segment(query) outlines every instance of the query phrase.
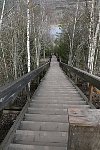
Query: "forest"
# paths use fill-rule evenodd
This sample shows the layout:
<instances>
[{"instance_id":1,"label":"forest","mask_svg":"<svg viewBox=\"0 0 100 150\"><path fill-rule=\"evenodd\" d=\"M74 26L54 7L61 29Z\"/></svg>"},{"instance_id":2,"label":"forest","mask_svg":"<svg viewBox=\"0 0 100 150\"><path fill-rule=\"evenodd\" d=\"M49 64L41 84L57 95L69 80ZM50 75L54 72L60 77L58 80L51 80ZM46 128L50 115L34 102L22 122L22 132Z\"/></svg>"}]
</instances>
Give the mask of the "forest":
<instances>
[{"instance_id":1,"label":"forest","mask_svg":"<svg viewBox=\"0 0 100 150\"><path fill-rule=\"evenodd\" d=\"M100 150L100 74L100 0L0 0L0 150L19 150L27 149L34 150L68 150Z\"/></svg>"},{"instance_id":2,"label":"forest","mask_svg":"<svg viewBox=\"0 0 100 150\"><path fill-rule=\"evenodd\" d=\"M60 57L61 61L65 62L72 66L79 68L88 72L95 75L100 76L100 0L93 0L89 1L87 0L79 1L81 0L66 1L64 6L58 7L56 1L56 0L52 1L42 0L38 1L30 0L0 0L0 84L1 86L18 78L31 71L35 68L37 68L43 63L47 62L51 53L54 53ZM61 31L59 34L58 32L54 41L50 33L52 24L59 26L58 27ZM53 19L52 10L48 7L52 4L56 5L53 13L55 13L55 17ZM62 0L58 2L62 4Z\"/></svg>"}]
</instances>

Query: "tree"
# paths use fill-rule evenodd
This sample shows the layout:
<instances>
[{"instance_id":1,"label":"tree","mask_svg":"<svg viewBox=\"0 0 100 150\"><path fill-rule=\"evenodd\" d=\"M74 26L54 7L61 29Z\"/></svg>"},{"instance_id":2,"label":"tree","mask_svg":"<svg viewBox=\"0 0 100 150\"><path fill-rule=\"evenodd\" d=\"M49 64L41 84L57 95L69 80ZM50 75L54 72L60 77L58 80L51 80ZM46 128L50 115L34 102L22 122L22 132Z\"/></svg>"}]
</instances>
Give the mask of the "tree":
<instances>
[{"instance_id":1,"label":"tree","mask_svg":"<svg viewBox=\"0 0 100 150\"><path fill-rule=\"evenodd\" d=\"M84 2L80 2L78 1L72 5L69 5L65 11L64 10L62 21L60 26L63 34L59 36L59 40L63 38L61 41L64 41L64 37L63 35L65 35L66 39L66 42L69 43L68 50L65 49L65 51L68 51L69 57L70 58L66 57L64 61L68 60L68 64L82 69L90 72L91 73L95 74L98 67L98 63L100 58L100 54L99 53L100 49L99 45L100 41L99 35L100 37L100 2L97 0L92 0L92 2L88 2L87 0ZM63 46L63 44L61 48L62 50Z\"/></svg>"},{"instance_id":2,"label":"tree","mask_svg":"<svg viewBox=\"0 0 100 150\"><path fill-rule=\"evenodd\" d=\"M41 54L43 50L44 52L44 57L45 55L45 49L50 49L50 43L51 45L49 38L48 38L50 33L49 32L47 14L45 7L44 9L44 4L38 3L33 3L33 0L25 0L27 1L19 0L15 1L9 0L10 1L3 0L2 3L2 8L0 8L1 18L0 23L0 27L2 27L0 31L0 50L1 48L0 55L0 79L0 84L5 84L7 80L7 82L9 82L18 78L37 67L39 67L39 63L42 55Z\"/></svg>"},{"instance_id":3,"label":"tree","mask_svg":"<svg viewBox=\"0 0 100 150\"><path fill-rule=\"evenodd\" d=\"M31 64L30 59L30 13L29 6L30 2L31 1L27 0L27 56L28 62L27 63L28 71L29 73L31 69L31 65L30 67Z\"/></svg>"}]
</instances>

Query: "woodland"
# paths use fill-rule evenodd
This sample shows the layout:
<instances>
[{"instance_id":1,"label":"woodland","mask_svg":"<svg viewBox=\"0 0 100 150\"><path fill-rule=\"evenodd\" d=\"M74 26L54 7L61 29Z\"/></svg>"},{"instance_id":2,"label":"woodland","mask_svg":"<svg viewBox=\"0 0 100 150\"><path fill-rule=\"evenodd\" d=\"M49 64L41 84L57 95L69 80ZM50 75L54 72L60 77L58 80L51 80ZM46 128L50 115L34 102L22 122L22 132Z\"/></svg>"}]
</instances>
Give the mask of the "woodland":
<instances>
[{"instance_id":1,"label":"woodland","mask_svg":"<svg viewBox=\"0 0 100 150\"><path fill-rule=\"evenodd\" d=\"M33 1L35 0L0 0L0 86L1 86L18 78L38 67L43 63L47 62L51 53L55 53L56 55L60 57L61 61L65 62L72 66L79 68L88 72L95 75L100 76L100 0L90 0L92 1L85 0L81 1L81 0L66 1L66 5L63 7L59 7L55 6L53 13L55 13L55 23L52 14L52 9L49 9L49 6L57 4L56 0L49 1L47 0ZM61 32L56 34L56 38L57 39L53 40L50 32L52 24L57 25ZM63 3L62 0L59 0L59 2ZM60 12L59 14L56 12Z\"/></svg>"}]
</instances>

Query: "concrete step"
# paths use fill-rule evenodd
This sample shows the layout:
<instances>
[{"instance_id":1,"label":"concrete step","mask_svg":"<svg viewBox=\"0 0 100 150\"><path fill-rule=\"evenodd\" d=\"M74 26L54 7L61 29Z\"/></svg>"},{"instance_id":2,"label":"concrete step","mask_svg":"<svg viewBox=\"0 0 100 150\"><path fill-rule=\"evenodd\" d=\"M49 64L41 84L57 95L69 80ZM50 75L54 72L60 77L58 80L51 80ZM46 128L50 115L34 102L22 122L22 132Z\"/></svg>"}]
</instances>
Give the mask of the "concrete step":
<instances>
[{"instance_id":1,"label":"concrete step","mask_svg":"<svg viewBox=\"0 0 100 150\"><path fill-rule=\"evenodd\" d=\"M69 104L36 104L31 102L30 105L30 107L39 108L48 108L61 109L75 108L90 108L90 106L89 105L81 104L77 105L79 104L74 105L72 104L73 105Z\"/></svg>"},{"instance_id":2,"label":"concrete step","mask_svg":"<svg viewBox=\"0 0 100 150\"><path fill-rule=\"evenodd\" d=\"M68 115L46 115L42 114L44 115L40 114L25 114L25 116L24 120L29 121L35 121L39 122L37 121L44 122L57 122L64 123L68 123Z\"/></svg>"},{"instance_id":3,"label":"concrete step","mask_svg":"<svg viewBox=\"0 0 100 150\"><path fill-rule=\"evenodd\" d=\"M37 104L66 104L64 105L68 104L72 105L70 104L74 105L78 104L79 105L86 104L86 102L84 101L74 101L68 100L70 101L64 100L66 101L59 100L61 101L57 100L49 100L51 101L45 100L32 100L32 103Z\"/></svg>"},{"instance_id":4,"label":"concrete step","mask_svg":"<svg viewBox=\"0 0 100 150\"><path fill-rule=\"evenodd\" d=\"M42 114L55 115L67 115L68 113L67 109L60 109L46 108L37 108L29 107L27 113L36 114Z\"/></svg>"},{"instance_id":5,"label":"concrete step","mask_svg":"<svg viewBox=\"0 0 100 150\"><path fill-rule=\"evenodd\" d=\"M66 147L62 147L50 146L44 146L30 145L16 144L10 144L9 148L7 149L10 150L67 150L67 148Z\"/></svg>"},{"instance_id":6,"label":"concrete step","mask_svg":"<svg viewBox=\"0 0 100 150\"><path fill-rule=\"evenodd\" d=\"M54 131L63 132L68 132L69 126L69 124L68 123L64 123L50 122L39 122L25 121L21 121L20 128L20 130L24 130L37 131L52 131L50 132Z\"/></svg>"},{"instance_id":7,"label":"concrete step","mask_svg":"<svg viewBox=\"0 0 100 150\"><path fill-rule=\"evenodd\" d=\"M21 130L17 130L15 134L15 136L13 142L17 144L35 145L48 146L67 146L68 136L68 132L56 132L40 131L33 131Z\"/></svg>"}]
</instances>

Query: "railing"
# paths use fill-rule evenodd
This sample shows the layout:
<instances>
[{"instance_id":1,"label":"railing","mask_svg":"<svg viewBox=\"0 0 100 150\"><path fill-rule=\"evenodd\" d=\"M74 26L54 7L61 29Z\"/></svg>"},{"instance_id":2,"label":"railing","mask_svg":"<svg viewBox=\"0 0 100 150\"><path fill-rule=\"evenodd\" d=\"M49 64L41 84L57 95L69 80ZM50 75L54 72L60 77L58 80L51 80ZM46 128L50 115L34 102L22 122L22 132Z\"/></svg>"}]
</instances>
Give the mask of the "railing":
<instances>
[{"instance_id":1,"label":"railing","mask_svg":"<svg viewBox=\"0 0 100 150\"><path fill-rule=\"evenodd\" d=\"M11 101L15 99L17 96L23 89L24 88L28 85L29 81L30 83L32 79L33 80L41 73L46 69L48 69L48 68L50 64L49 62L47 63L46 64L42 66L37 69L34 70L29 73L28 73L20 78L19 78L11 83L11 84L8 85L3 87L3 88L0 89L0 110L1 110L6 107L10 102L11 104Z\"/></svg>"},{"instance_id":2,"label":"railing","mask_svg":"<svg viewBox=\"0 0 100 150\"><path fill-rule=\"evenodd\" d=\"M96 76L93 75L87 72L76 68L68 65L64 63L60 62L60 66L63 67L69 71L74 73L80 77L81 78L88 82L92 85L98 88L99 90L100 88L100 77Z\"/></svg>"},{"instance_id":3,"label":"railing","mask_svg":"<svg viewBox=\"0 0 100 150\"><path fill-rule=\"evenodd\" d=\"M93 75L87 72L74 67L68 65L62 62L60 62L60 64L61 68L65 71L66 69L67 72L71 72L75 74L77 76L82 79L86 82L89 83L89 100L91 100L92 99L93 87L96 87L99 91L100 89L100 77Z\"/></svg>"}]
</instances>

